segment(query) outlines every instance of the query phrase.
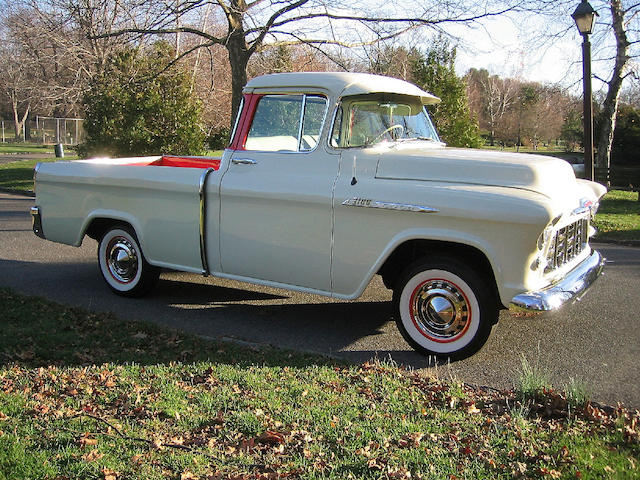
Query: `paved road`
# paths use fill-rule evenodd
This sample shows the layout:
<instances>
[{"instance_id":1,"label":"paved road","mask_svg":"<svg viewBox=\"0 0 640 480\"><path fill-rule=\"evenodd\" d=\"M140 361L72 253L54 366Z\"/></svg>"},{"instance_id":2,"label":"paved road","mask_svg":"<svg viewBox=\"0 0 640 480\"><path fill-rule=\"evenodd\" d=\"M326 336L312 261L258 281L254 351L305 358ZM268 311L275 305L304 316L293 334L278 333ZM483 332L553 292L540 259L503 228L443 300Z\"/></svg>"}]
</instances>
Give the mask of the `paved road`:
<instances>
[{"instance_id":1,"label":"paved road","mask_svg":"<svg viewBox=\"0 0 640 480\"><path fill-rule=\"evenodd\" d=\"M54 157L53 153L17 153L13 154L0 154L0 164L12 163L13 162L31 160L39 160L52 158Z\"/></svg>"},{"instance_id":2,"label":"paved road","mask_svg":"<svg viewBox=\"0 0 640 480\"><path fill-rule=\"evenodd\" d=\"M354 361L364 361L376 355L419 369L429 368L429 360L410 350L390 320L389 293L377 279L358 301L350 303L334 301L322 297L289 292L189 274L164 273L157 289L147 298L136 300L124 299L111 294L99 275L95 259L96 243L88 238L82 247L76 248L44 241L32 234L28 212L32 199L0 193L0 285L10 286L23 293L40 295L58 301L99 311L111 311L122 317L163 324L210 337L224 337L334 355ZM605 275L593 288L582 302L550 319L515 318L503 312L486 346L471 358L446 366L436 367L440 375L452 376L472 384L508 388L517 376L523 354L551 372L555 385L566 384L570 378L582 379L591 387L592 399L611 404L621 401L629 407L640 408L640 327L639 320L640 248L599 245L599 249L611 260Z\"/></svg>"}]
</instances>

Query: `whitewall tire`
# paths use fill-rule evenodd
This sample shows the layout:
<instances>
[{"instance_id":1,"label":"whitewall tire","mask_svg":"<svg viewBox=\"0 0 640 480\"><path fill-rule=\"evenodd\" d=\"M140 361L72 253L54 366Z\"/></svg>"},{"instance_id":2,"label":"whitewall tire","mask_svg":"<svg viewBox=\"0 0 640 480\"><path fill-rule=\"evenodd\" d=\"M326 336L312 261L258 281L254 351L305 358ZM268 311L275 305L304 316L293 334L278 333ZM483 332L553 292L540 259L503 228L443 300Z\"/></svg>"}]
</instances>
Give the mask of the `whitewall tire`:
<instances>
[{"instance_id":1,"label":"whitewall tire","mask_svg":"<svg viewBox=\"0 0 640 480\"><path fill-rule=\"evenodd\" d=\"M498 311L497 303L487 280L463 264L451 258L442 258L437 260L423 260L415 263L406 269L394 292L394 300L396 323L403 336L413 348L423 354L454 359L463 358L475 352L486 342L493 324L497 321Z\"/></svg>"},{"instance_id":2,"label":"whitewall tire","mask_svg":"<svg viewBox=\"0 0 640 480\"><path fill-rule=\"evenodd\" d=\"M98 262L103 278L112 291L122 296L135 297L141 296L149 292L157 282L160 273L158 268L151 265L146 261L136 236L132 229L125 225L117 225L110 228L103 236L98 245Z\"/></svg>"}]
</instances>

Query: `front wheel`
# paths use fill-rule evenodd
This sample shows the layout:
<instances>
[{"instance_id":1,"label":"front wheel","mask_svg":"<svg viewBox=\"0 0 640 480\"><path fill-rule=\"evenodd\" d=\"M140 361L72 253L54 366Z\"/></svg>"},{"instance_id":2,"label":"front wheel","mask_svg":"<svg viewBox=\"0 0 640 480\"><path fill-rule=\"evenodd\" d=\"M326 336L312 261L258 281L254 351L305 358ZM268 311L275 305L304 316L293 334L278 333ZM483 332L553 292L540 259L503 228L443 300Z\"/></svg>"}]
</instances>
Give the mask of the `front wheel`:
<instances>
[{"instance_id":1,"label":"front wheel","mask_svg":"<svg viewBox=\"0 0 640 480\"><path fill-rule=\"evenodd\" d=\"M160 271L157 267L150 265L145 259L136 236L129 226L119 225L111 228L104 234L98 245L98 262L102 276L112 291L119 295L130 297L138 297L148 293L158 280Z\"/></svg>"},{"instance_id":2,"label":"front wheel","mask_svg":"<svg viewBox=\"0 0 640 480\"><path fill-rule=\"evenodd\" d=\"M414 263L405 270L394 292L394 303L397 326L403 336L412 347L421 353L445 358L456 359L467 357L479 350L486 341L499 313L497 303L487 280L465 265L451 258L442 258L438 260L424 260Z\"/></svg>"}]
</instances>

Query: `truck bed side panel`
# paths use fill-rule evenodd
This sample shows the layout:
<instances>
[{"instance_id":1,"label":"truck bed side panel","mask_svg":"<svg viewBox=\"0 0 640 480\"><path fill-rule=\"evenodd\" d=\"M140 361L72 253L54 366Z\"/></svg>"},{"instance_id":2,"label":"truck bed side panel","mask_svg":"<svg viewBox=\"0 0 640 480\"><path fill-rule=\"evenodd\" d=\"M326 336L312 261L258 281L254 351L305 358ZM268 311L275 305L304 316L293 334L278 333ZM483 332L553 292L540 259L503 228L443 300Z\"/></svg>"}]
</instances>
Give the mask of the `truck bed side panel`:
<instances>
[{"instance_id":1,"label":"truck bed side panel","mask_svg":"<svg viewBox=\"0 0 640 480\"><path fill-rule=\"evenodd\" d=\"M202 266L199 243L199 183L203 169L145 166L101 165L79 162L60 162L51 164L42 164L38 173L36 203L42 206L43 229L48 240L73 245L80 245L86 229L94 218L111 218L130 223L136 231L144 253L150 263L161 266L199 272ZM217 206L217 189L208 186L208 193L214 197ZM211 185L219 181L215 172L208 178ZM210 235L217 237L217 232L209 231Z\"/></svg>"}]
</instances>

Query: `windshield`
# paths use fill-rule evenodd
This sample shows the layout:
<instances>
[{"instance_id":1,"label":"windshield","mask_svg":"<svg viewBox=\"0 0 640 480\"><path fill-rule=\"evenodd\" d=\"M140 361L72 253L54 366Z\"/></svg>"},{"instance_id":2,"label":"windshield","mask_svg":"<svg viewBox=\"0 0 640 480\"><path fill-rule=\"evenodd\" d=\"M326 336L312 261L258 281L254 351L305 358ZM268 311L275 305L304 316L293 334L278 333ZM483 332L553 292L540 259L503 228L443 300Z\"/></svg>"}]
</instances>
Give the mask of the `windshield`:
<instances>
[{"instance_id":1,"label":"windshield","mask_svg":"<svg viewBox=\"0 0 640 480\"><path fill-rule=\"evenodd\" d=\"M414 103L392 102L381 100L358 100L341 105L338 110L331 138L332 146L339 148L358 147L364 147L383 142L394 142L412 140L426 140L440 142L439 138L426 110L421 103Z\"/></svg>"}]
</instances>

